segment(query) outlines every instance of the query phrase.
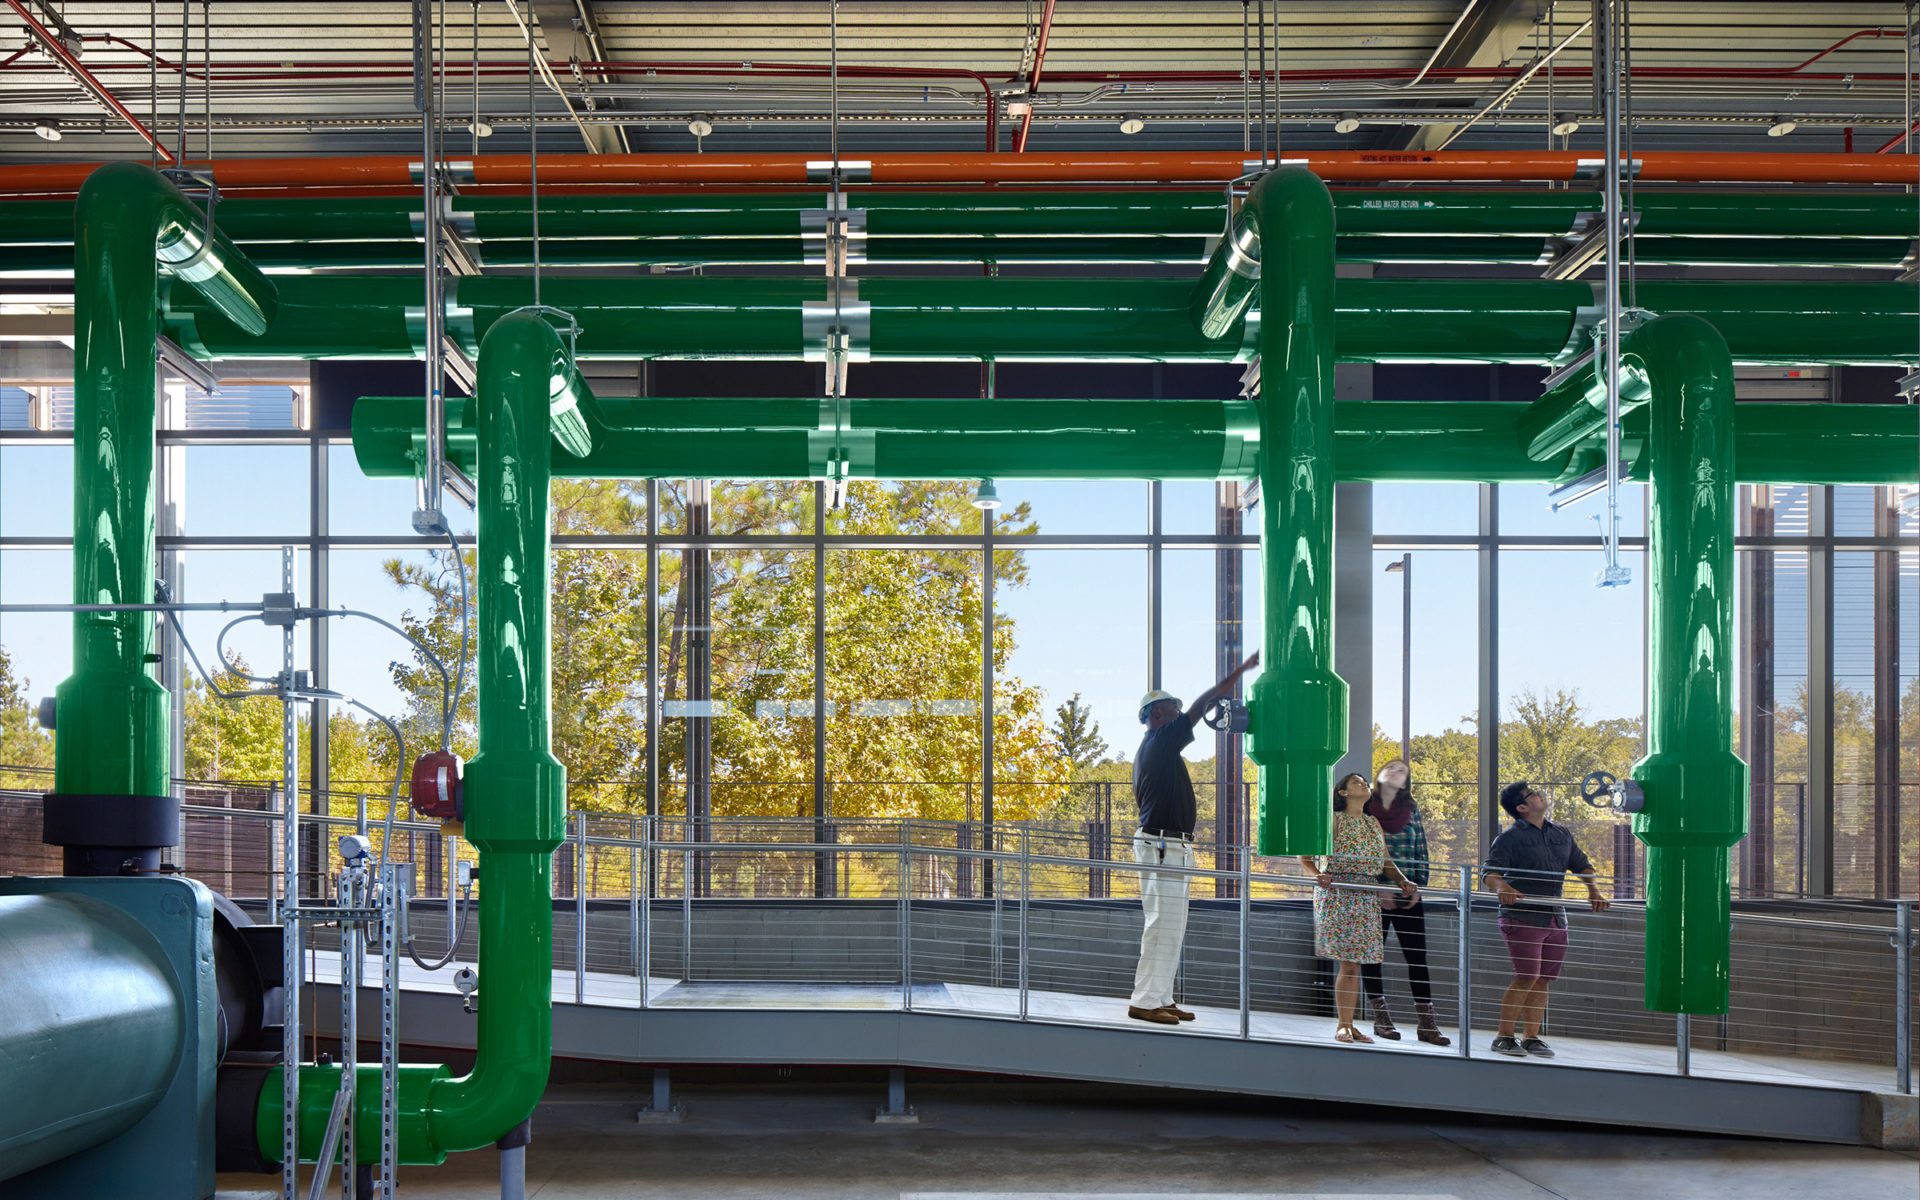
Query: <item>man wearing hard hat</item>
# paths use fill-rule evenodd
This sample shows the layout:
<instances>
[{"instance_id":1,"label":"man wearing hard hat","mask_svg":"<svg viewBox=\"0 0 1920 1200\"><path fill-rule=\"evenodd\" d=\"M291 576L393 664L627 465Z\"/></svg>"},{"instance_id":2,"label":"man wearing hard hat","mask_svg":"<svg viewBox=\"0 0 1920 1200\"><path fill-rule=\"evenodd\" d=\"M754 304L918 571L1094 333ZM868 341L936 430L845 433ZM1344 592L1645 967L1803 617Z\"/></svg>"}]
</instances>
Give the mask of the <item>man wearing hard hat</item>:
<instances>
[{"instance_id":1,"label":"man wearing hard hat","mask_svg":"<svg viewBox=\"0 0 1920 1200\"><path fill-rule=\"evenodd\" d=\"M1194 740L1193 725L1211 705L1231 693L1237 679L1258 664L1257 652L1183 711L1179 700L1165 690L1151 690L1141 698L1137 716L1147 728L1134 762L1133 786L1139 818L1132 844L1134 860L1143 868L1141 887L1144 920L1140 956L1127 1014L1131 1018L1167 1026L1195 1018L1193 1013L1175 1007L1173 988L1181 957L1188 912L1188 875L1157 868L1192 868L1195 864L1193 845L1197 804L1182 750Z\"/></svg>"}]
</instances>

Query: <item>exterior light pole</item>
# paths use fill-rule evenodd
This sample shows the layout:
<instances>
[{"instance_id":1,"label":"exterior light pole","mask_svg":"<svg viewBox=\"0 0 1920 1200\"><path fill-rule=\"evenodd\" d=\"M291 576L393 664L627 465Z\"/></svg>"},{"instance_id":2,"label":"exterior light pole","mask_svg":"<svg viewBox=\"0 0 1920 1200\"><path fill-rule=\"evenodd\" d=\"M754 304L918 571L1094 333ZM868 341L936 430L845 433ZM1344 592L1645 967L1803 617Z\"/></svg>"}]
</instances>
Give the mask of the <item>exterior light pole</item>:
<instances>
[{"instance_id":1,"label":"exterior light pole","mask_svg":"<svg viewBox=\"0 0 1920 1200\"><path fill-rule=\"evenodd\" d=\"M1403 595L1402 687L1401 757L1411 770L1410 744L1411 730L1410 716L1411 646L1410 642L1411 620L1411 552L1404 552L1399 560L1387 563L1385 573L1396 573L1402 575Z\"/></svg>"}]
</instances>

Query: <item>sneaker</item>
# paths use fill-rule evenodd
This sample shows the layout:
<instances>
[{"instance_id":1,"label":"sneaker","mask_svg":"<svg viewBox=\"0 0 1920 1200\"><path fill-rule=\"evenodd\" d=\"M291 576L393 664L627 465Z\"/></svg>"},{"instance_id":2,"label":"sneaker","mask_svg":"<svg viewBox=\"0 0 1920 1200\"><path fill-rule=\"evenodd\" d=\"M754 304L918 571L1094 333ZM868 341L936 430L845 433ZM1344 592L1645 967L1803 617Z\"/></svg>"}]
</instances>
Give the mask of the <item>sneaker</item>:
<instances>
[{"instance_id":1,"label":"sneaker","mask_svg":"<svg viewBox=\"0 0 1920 1200\"><path fill-rule=\"evenodd\" d=\"M1514 1037L1507 1035L1495 1037L1489 1047L1492 1052L1512 1057L1523 1058L1527 1056L1527 1052Z\"/></svg>"},{"instance_id":2,"label":"sneaker","mask_svg":"<svg viewBox=\"0 0 1920 1200\"><path fill-rule=\"evenodd\" d=\"M1145 1009L1133 1006L1128 1006L1127 1015L1134 1019L1162 1025L1175 1025L1179 1024L1179 1018L1163 1008Z\"/></svg>"},{"instance_id":3,"label":"sneaker","mask_svg":"<svg viewBox=\"0 0 1920 1200\"><path fill-rule=\"evenodd\" d=\"M1538 1037L1531 1037L1523 1040L1520 1044L1523 1051L1527 1054L1535 1057L1548 1058L1555 1058L1555 1052L1550 1046Z\"/></svg>"}]
</instances>

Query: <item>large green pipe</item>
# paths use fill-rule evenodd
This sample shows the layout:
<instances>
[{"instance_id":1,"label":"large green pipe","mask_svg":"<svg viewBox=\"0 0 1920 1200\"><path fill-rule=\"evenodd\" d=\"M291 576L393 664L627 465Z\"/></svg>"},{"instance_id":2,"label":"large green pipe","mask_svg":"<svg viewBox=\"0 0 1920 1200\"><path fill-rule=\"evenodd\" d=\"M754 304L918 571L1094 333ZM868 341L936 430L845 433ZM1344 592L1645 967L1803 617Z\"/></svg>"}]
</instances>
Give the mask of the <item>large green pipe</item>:
<instances>
[{"instance_id":1,"label":"large green pipe","mask_svg":"<svg viewBox=\"0 0 1920 1200\"><path fill-rule=\"evenodd\" d=\"M104 165L86 179L75 205L75 429L73 599L86 604L145 604L154 600L155 464L157 289L162 267L237 336L265 330L275 316L275 288L221 235L209 239L203 215L180 191L143 163ZM163 797L169 794L168 695L152 674L153 620L145 613L77 613L73 625L73 674L57 688L56 794L66 795Z\"/></svg>"},{"instance_id":2,"label":"large green pipe","mask_svg":"<svg viewBox=\"0 0 1920 1200\"><path fill-rule=\"evenodd\" d=\"M1250 352L1244 321L1216 340L1204 337L1189 316L1193 284L1178 280L998 278L879 278L860 281L857 300L871 306L869 332L852 331L874 358L1186 361L1238 361ZM1585 282L1523 281L1350 280L1335 285L1337 358L1357 362L1553 362L1575 342L1575 331L1594 311L1592 290ZM817 278L726 277L547 279L542 297L575 313L583 324L578 350L586 357L794 358L823 341L823 329L808 337L802 305L827 318L826 290ZM1658 312L1697 312L1722 329L1738 362L1901 365L1915 359L1920 316L1914 288L1898 284L1649 282L1639 284L1639 303ZM283 277L278 315L260 338L247 335L190 294L167 293L166 330L202 357L416 357L424 331L416 284L400 276ZM448 328L472 350L491 322L532 300L531 282L523 278L476 277L452 280Z\"/></svg>"},{"instance_id":3,"label":"large green pipe","mask_svg":"<svg viewBox=\"0 0 1920 1200\"><path fill-rule=\"evenodd\" d=\"M869 238L989 235L1217 235L1225 222L1225 194L1211 190L1154 192L860 192L850 196L864 214ZM1910 196L1843 193L1641 192L1636 197L1641 236L1909 238L1915 227L1915 200ZM1353 189L1333 193L1341 235L1554 237L1567 235L1603 209L1601 193L1589 191L1392 191ZM614 237L787 237L827 204L823 192L702 195L542 197L540 215L542 239ZM222 202L216 219L237 242L411 240L421 236L413 198L240 199ZM529 238L532 221L525 197L479 195L453 198L448 215L451 226L478 240ZM7 201L0 245L65 244L73 234L73 204L65 201Z\"/></svg>"},{"instance_id":4,"label":"large green pipe","mask_svg":"<svg viewBox=\"0 0 1920 1200\"><path fill-rule=\"evenodd\" d=\"M855 477L937 479L1019 478L1172 479L1250 478L1258 449L1258 422L1251 402L1175 399L1152 401L1103 400L849 399L840 413L818 398L610 398L597 401L598 428L585 455L554 459L556 473L593 477L742 477L772 479L825 478L832 462L845 462ZM354 448L362 471L373 477L413 476L424 452L424 407L418 398L360 398L352 414ZM453 462L469 474L477 467L472 404L455 398L447 405L447 447Z\"/></svg>"},{"instance_id":5,"label":"large green pipe","mask_svg":"<svg viewBox=\"0 0 1920 1200\"><path fill-rule=\"evenodd\" d=\"M1117 263L1206 264L1218 238L1205 236L1057 236L998 235L868 238L856 244L856 254L865 262L916 265L963 265L985 263ZM694 236L551 238L543 233L539 259L547 266L798 265L822 262L822 242L799 234L742 238ZM1912 246L1911 240L1852 238L1725 238L1642 236L1636 241L1635 260L1645 266L1784 267L1891 270L1902 266ZM1529 237L1378 236L1339 237L1335 260L1342 263L1532 265L1543 263L1545 242ZM269 271L359 270L415 266L421 254L417 240L247 241L240 244L252 262ZM0 273L56 278L70 269L71 251L61 243L10 247L0 253ZM528 266L534 261L533 244L527 239L500 239L474 244L473 257L485 268Z\"/></svg>"},{"instance_id":6,"label":"large green pipe","mask_svg":"<svg viewBox=\"0 0 1920 1200\"><path fill-rule=\"evenodd\" d=\"M553 327L533 312L506 315L489 330L480 351L475 443L480 502L476 548L478 754L464 774L465 833L480 854L480 1007L474 1068L466 1077L446 1078L444 1068L411 1068L402 1092L401 1162L436 1163L449 1153L489 1146L529 1116L544 1090L550 1067L552 937L550 859L562 839L566 771L551 752L549 502L554 446L568 456L591 450L592 399ZM302 1153L316 1150L325 1122L311 1119L338 1086L338 1070L302 1067ZM262 1150L277 1155L280 1089L269 1081L257 1113ZM357 1144L377 1158L377 1111ZM363 1095L378 1096L377 1071Z\"/></svg>"},{"instance_id":7,"label":"large green pipe","mask_svg":"<svg viewBox=\"0 0 1920 1200\"><path fill-rule=\"evenodd\" d=\"M946 479L1007 478L1174 479L1248 478L1257 444L1250 403L1239 400L974 400L852 399L844 420L833 417L816 397L599 399L604 421L587 456L553 455L552 472L562 477L807 479L823 477L837 432L843 446L873 444L873 454L848 455L854 477ZM1334 463L1338 481L1541 483L1570 478L1569 453L1536 461L1526 451L1523 431L1528 405L1508 402L1341 401L1334 406ZM1909 406L1758 402L1740 405L1735 434L1736 478L1745 483L1893 484L1911 480L1920 438ZM370 477L412 477L423 455L424 403L417 397L365 397L353 406L352 435L358 467ZM448 454L469 475L478 468L471 402L456 398L447 401ZM1643 442L1645 409L1628 417L1626 440ZM1645 481L1647 461L1638 455L1631 479Z\"/></svg>"},{"instance_id":8,"label":"large green pipe","mask_svg":"<svg viewBox=\"0 0 1920 1200\"><path fill-rule=\"evenodd\" d=\"M1262 523L1260 535L1263 608L1262 668L1249 697L1248 754L1259 767L1259 851L1268 855L1324 853L1331 839L1331 778L1333 765L1347 749L1348 687L1333 670L1334 310L1334 203L1323 182L1305 168L1283 167L1263 177L1250 191L1245 208L1260 231L1262 324L1259 332Z\"/></svg>"},{"instance_id":9,"label":"large green pipe","mask_svg":"<svg viewBox=\"0 0 1920 1200\"><path fill-rule=\"evenodd\" d=\"M1734 372L1727 344L1707 321L1683 315L1657 318L1632 335L1650 383L1648 444L1649 629L1647 695L1648 755L1632 768L1646 795L1645 809L1634 816L1634 831L1648 847L1645 1000L1650 1011L1725 1013L1729 1002L1730 926L1729 848L1746 834L1747 768L1732 747L1735 437Z\"/></svg>"}]
</instances>

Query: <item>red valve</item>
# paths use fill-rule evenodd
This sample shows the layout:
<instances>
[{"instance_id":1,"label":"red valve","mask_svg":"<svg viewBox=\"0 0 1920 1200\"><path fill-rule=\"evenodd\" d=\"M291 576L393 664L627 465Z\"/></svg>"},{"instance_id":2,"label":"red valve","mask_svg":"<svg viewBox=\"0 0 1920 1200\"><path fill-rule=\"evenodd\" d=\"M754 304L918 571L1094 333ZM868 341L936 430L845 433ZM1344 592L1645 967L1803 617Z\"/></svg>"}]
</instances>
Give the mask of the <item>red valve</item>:
<instances>
[{"instance_id":1,"label":"red valve","mask_svg":"<svg viewBox=\"0 0 1920 1200\"><path fill-rule=\"evenodd\" d=\"M441 820L462 820L461 758L448 751L434 751L420 756L413 766L410 784L411 803L416 813Z\"/></svg>"}]
</instances>

